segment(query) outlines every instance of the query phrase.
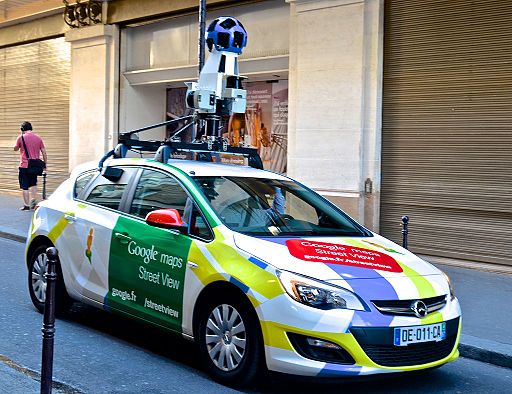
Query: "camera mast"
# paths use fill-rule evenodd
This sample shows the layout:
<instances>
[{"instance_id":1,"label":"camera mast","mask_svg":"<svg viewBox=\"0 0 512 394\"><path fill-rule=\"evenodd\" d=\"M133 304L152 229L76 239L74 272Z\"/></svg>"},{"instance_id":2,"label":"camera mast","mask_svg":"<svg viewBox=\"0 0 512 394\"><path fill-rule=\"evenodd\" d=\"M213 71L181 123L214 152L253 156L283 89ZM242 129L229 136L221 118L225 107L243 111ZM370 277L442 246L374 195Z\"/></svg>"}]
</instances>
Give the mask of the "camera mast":
<instances>
[{"instance_id":1,"label":"camera mast","mask_svg":"<svg viewBox=\"0 0 512 394\"><path fill-rule=\"evenodd\" d=\"M191 152L195 160L208 161L217 161L222 153L227 153L246 157L249 166L262 169L263 165L256 148L230 146L228 140L222 137L220 126L222 117L245 113L246 107L246 92L241 82L246 78L239 74L238 58L247 44L247 33L244 27L236 18L225 16L214 19L202 37L200 36L198 61L199 77L197 82L187 82L186 106L194 110L194 114L121 133L116 148L109 152L100 160L99 167L101 168L106 159L112 156L116 158L125 157L129 150L155 152L155 160L166 163L168 159L177 157L179 152ZM170 137L163 141L147 140L139 140L138 134L151 129L184 121L188 122ZM179 135L189 127L204 124L204 132L200 139L192 142L180 142ZM205 12L204 1L201 0L199 18L200 31L204 31L204 18ZM210 53L203 67L204 41Z\"/></svg>"}]
</instances>

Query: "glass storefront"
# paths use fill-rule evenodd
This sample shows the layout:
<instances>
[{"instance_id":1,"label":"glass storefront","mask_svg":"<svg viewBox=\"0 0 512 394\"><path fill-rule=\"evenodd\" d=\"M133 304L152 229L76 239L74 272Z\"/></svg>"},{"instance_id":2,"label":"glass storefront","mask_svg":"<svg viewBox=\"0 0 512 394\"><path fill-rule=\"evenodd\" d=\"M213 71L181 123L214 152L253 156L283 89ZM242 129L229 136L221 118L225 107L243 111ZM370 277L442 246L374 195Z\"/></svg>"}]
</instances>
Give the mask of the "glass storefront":
<instances>
[{"instance_id":1,"label":"glass storefront","mask_svg":"<svg viewBox=\"0 0 512 394\"><path fill-rule=\"evenodd\" d=\"M236 114L224 119L224 137L228 139L233 147L241 146L257 148L263 161L264 168L281 173L286 172L287 137L288 115L288 80L278 80L276 81L248 82L244 86L247 91L247 109L245 114ZM186 88L169 88L167 92L167 119L172 119L189 114L190 110L186 108L185 103ZM180 135L181 141L191 141L193 137L193 131L189 129ZM167 130L167 137L172 136L183 125L174 125Z\"/></svg>"}]
</instances>

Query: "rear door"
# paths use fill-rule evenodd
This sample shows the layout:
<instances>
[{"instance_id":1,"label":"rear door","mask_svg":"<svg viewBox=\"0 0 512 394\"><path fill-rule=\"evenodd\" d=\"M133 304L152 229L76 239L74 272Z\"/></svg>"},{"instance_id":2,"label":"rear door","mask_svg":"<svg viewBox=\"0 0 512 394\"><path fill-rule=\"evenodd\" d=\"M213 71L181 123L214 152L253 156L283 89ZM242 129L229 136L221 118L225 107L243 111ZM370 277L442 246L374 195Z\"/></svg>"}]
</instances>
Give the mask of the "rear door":
<instances>
[{"instance_id":1,"label":"rear door","mask_svg":"<svg viewBox=\"0 0 512 394\"><path fill-rule=\"evenodd\" d=\"M108 291L108 263L111 244L112 232L120 216L119 208L124 202L131 180L138 170L130 167L111 167L120 169L120 177L108 179L101 175L90 181L83 190L77 190L77 195L71 207L64 214L66 225L60 238L59 251L66 256L67 266L65 270L66 282L71 291L80 297L103 304ZM75 188L83 188L81 182L86 180L78 176Z\"/></svg>"}]
</instances>

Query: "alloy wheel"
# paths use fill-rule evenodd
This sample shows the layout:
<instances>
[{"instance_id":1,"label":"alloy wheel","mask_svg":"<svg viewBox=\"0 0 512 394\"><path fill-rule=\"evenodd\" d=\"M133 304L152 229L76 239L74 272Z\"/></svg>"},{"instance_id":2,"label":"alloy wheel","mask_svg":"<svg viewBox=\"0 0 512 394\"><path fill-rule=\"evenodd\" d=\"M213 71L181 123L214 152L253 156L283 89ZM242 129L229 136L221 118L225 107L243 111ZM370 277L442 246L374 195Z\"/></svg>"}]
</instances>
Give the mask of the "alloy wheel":
<instances>
[{"instance_id":1,"label":"alloy wheel","mask_svg":"<svg viewBox=\"0 0 512 394\"><path fill-rule=\"evenodd\" d=\"M31 273L31 283L33 292L36 298L40 303L45 303L47 282L45 276L44 276L47 271L47 257L45 253L41 253L35 257L35 258Z\"/></svg>"},{"instance_id":2,"label":"alloy wheel","mask_svg":"<svg viewBox=\"0 0 512 394\"><path fill-rule=\"evenodd\" d=\"M223 304L214 308L208 318L206 326L206 345L209 356L213 363L220 369L224 371L233 371L239 366L246 352L246 339L247 335L244 323L239 313L233 306L227 304Z\"/></svg>"}]
</instances>

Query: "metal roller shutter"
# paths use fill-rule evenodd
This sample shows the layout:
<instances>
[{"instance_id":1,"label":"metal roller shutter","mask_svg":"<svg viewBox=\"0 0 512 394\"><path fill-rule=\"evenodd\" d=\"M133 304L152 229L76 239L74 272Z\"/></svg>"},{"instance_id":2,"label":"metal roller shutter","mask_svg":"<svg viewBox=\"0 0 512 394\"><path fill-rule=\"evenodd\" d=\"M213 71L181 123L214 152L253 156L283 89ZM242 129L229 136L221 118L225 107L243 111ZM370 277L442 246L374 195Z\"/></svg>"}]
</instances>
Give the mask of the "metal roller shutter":
<instances>
[{"instance_id":1,"label":"metal roller shutter","mask_svg":"<svg viewBox=\"0 0 512 394\"><path fill-rule=\"evenodd\" d=\"M396 241L400 240L400 217L405 214L410 215L410 248L417 253L471 260L512 265L512 125L512 1L492 0L416 0L412 1L388 0L385 4L385 31L382 148L381 232Z\"/></svg>"},{"instance_id":2,"label":"metal roller shutter","mask_svg":"<svg viewBox=\"0 0 512 394\"><path fill-rule=\"evenodd\" d=\"M0 154L2 158L2 166L0 166L0 192L11 192L19 190L18 177L19 153L13 151L21 122L27 120L31 122L35 132L44 139L49 161L48 188L50 192L68 176L69 148L69 96L70 74L70 47L63 37L24 45L0 49Z\"/></svg>"}]
</instances>

